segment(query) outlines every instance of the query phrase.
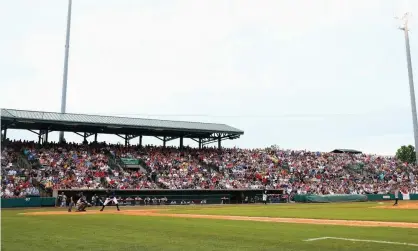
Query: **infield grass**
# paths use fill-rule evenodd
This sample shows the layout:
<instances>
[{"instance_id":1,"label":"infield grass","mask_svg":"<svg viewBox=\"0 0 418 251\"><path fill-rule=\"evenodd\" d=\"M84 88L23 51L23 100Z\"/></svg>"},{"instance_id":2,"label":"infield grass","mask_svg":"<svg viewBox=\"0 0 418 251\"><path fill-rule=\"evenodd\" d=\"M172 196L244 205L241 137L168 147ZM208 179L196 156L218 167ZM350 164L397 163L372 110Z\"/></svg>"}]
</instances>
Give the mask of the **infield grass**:
<instances>
[{"instance_id":1,"label":"infield grass","mask_svg":"<svg viewBox=\"0 0 418 251\"><path fill-rule=\"evenodd\" d=\"M293 250L297 251L318 250L328 251L341 250L353 251L362 250L368 251L377 250L418 250L417 246L394 245L381 243L357 242L338 240L320 240L306 243L305 239L329 236L347 238L410 243L418 243L418 229L352 227L240 221L137 216L104 214L82 215L73 213L68 215L32 216L19 214L23 212L49 210L49 209L30 210L2 210L2 239L1 246L3 251L28 250L34 251L71 250L115 251L122 250L282 250ZM167 207L171 213L219 214L258 216L348 219L361 219L387 221L394 221L417 222L418 210L386 210L369 208L378 205L375 203L338 204L314 205L310 204L253 206L249 205L228 206L189 206ZM142 210L150 207L141 207Z\"/></svg>"}]
</instances>

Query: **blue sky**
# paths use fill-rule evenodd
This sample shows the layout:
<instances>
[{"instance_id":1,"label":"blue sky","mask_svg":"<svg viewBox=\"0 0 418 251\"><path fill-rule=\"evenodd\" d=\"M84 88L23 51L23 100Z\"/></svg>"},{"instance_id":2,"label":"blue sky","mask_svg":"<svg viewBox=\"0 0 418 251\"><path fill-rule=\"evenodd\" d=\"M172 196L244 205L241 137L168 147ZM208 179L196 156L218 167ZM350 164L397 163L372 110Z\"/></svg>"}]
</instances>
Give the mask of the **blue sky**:
<instances>
[{"instance_id":1,"label":"blue sky","mask_svg":"<svg viewBox=\"0 0 418 251\"><path fill-rule=\"evenodd\" d=\"M67 104L67 112L227 123L246 132L239 140L227 141L223 145L249 148L270 146L276 144L284 148L327 151L336 148L354 148L370 153L393 154L400 145L413 143L412 126L404 40L399 24L393 17L408 11L418 14L418 1L388 0L316 0L312 1L258 0L206 0L159 1L153 0L73 0L73 6ZM33 110L59 111L60 106L64 52L67 1L47 0L39 1L16 0L0 2L0 28L2 35L0 42L0 107ZM417 75L418 57L417 17L412 16L410 36L414 74ZM8 137L36 139L30 132L8 131ZM106 135L98 139L117 142L119 138ZM81 141L78 136L67 134L69 141ZM159 143L155 139L147 138L144 143Z\"/></svg>"}]
</instances>

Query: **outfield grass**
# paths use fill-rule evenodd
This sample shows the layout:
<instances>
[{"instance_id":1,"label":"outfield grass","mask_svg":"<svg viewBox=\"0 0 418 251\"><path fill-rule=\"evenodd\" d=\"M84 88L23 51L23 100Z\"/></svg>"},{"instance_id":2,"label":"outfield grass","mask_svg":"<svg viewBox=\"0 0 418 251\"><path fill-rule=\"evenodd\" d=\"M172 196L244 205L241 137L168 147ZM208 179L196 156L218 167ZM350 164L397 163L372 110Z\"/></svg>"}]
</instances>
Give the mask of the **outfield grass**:
<instances>
[{"instance_id":1,"label":"outfield grass","mask_svg":"<svg viewBox=\"0 0 418 251\"><path fill-rule=\"evenodd\" d=\"M343 250L351 251L364 250L418 250L418 247L377 243L357 242L334 240L323 240L312 242L304 242L305 239L327 236L358 239L379 240L397 242L418 243L418 229L349 227L256 222L156 217L99 214L93 215L81 215L77 214L45 216L29 216L20 214L24 210L2 210L2 239L1 248L6 251L25 250L37 251L60 250L92 250L96 251L141 250L282 250L322 250L326 251ZM417 210L395 210L370 209L364 204L298 205L241 206L205 207L200 206L168 207L171 212L180 213L224 214L237 215L278 216L321 218L325 218L326 213L331 214L333 218L353 218L353 209L358 217L370 219L376 210L380 213L373 219L392 221L416 221ZM408 220L409 215L414 220Z\"/></svg>"}]
</instances>

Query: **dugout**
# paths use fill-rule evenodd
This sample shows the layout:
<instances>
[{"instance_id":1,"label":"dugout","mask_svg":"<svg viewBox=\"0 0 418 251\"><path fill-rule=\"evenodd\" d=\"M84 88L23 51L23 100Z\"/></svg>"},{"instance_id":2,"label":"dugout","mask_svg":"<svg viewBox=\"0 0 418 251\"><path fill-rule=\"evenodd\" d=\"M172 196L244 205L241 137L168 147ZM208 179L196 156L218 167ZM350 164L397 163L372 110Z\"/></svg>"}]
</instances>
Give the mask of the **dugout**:
<instances>
[{"instance_id":1,"label":"dugout","mask_svg":"<svg viewBox=\"0 0 418 251\"><path fill-rule=\"evenodd\" d=\"M244 203L245 197L256 198L256 197L261 198L262 194L264 190L258 189L249 190L243 189L219 190L193 190L189 189L185 190L179 190L157 189L153 190L149 189L137 190L125 190L116 190L116 197L140 197L143 199L146 197L155 198L166 198L170 201L194 201L194 204L200 204L200 201L206 200L206 204L223 204L240 204ZM99 197L105 197L105 190L101 189L99 190L90 189L86 190L80 189L64 189L60 190L54 190L53 197L55 197L63 192L68 197L73 196L77 198L78 194L82 191L89 201L95 193ZM280 195L284 194L284 190L280 189L267 190L267 194L273 194Z\"/></svg>"}]
</instances>

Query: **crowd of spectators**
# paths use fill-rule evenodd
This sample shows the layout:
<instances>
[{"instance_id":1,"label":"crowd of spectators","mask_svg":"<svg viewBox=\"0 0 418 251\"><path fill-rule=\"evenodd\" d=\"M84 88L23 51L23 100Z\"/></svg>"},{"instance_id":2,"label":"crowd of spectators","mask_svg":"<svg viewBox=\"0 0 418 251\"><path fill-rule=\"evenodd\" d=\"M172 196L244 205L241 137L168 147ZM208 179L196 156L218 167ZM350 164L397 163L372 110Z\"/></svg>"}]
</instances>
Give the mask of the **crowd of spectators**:
<instances>
[{"instance_id":1,"label":"crowd of spectators","mask_svg":"<svg viewBox=\"0 0 418 251\"><path fill-rule=\"evenodd\" d=\"M284 189L289 194L383 194L391 192L395 186L418 194L418 184L415 178L418 174L418 168L411 164L403 163L395 158L364 154L332 153L286 150L275 147L260 149L242 149L236 148L219 150L214 148L195 149L186 147L181 150L177 148L148 146L140 148L136 146L126 147L119 145L93 144L89 145L66 144L62 145L52 144L41 146L28 142L12 142L2 152L2 197L34 195L39 192L32 184L34 180L45 188L58 189L103 189L107 188L122 189ZM143 167L131 169L110 161L121 158L140 159ZM32 167L31 171L17 168L16 163L18 154L22 154Z\"/></svg>"},{"instance_id":2,"label":"crowd of spectators","mask_svg":"<svg viewBox=\"0 0 418 251\"><path fill-rule=\"evenodd\" d=\"M40 196L39 189L34 186L32 182L33 173L29 170L17 167L16 163L17 159L17 152L12 148L6 148L1 151L1 198L15 198L33 196Z\"/></svg>"}]
</instances>

